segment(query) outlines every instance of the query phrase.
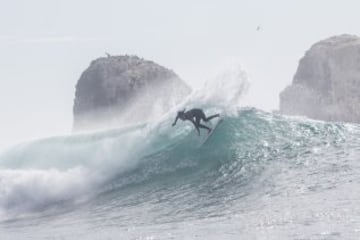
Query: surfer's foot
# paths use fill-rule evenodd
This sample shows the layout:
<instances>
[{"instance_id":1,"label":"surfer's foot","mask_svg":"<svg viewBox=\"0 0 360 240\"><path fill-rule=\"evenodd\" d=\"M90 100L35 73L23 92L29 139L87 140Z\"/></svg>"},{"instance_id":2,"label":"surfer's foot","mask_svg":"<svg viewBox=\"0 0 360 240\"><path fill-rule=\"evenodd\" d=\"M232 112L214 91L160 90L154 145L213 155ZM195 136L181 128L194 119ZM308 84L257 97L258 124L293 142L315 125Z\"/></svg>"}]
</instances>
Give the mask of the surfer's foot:
<instances>
[{"instance_id":1,"label":"surfer's foot","mask_svg":"<svg viewBox=\"0 0 360 240\"><path fill-rule=\"evenodd\" d=\"M209 135L212 130L211 127L209 130L208 128L208 133Z\"/></svg>"}]
</instances>

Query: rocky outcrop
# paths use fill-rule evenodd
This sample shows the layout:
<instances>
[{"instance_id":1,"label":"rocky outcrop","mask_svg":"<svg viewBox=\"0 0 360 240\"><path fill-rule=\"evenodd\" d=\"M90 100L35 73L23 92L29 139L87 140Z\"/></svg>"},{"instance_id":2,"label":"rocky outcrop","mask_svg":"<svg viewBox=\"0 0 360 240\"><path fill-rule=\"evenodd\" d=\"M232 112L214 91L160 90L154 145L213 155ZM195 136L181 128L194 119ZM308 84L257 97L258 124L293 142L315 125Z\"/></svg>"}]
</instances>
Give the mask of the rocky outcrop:
<instances>
[{"instance_id":1,"label":"rocky outcrop","mask_svg":"<svg viewBox=\"0 0 360 240\"><path fill-rule=\"evenodd\" d=\"M142 59L136 56L109 56L107 57L99 58L91 62L90 66L83 72L77 83L73 110L74 118L74 122L73 126L74 130L94 129L114 127L127 122L143 122L154 116L162 113L172 107L185 96L190 93L190 88L172 71L153 62Z\"/></svg>"},{"instance_id":2,"label":"rocky outcrop","mask_svg":"<svg viewBox=\"0 0 360 240\"><path fill-rule=\"evenodd\" d=\"M310 118L331 121L360 122L360 38L352 35L339 35L319 42L315 44L306 52L304 57L300 60L298 68L291 85L286 88L280 95L280 112L292 115L304 115Z\"/></svg>"}]
</instances>

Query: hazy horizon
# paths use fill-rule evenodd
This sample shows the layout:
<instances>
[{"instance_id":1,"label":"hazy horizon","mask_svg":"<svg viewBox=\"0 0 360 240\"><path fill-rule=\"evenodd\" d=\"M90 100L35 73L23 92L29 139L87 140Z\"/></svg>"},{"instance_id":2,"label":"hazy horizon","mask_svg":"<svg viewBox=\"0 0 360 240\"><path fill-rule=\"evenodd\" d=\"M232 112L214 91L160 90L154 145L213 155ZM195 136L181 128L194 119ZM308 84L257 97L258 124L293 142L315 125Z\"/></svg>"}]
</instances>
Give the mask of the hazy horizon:
<instances>
[{"instance_id":1,"label":"hazy horizon","mask_svg":"<svg viewBox=\"0 0 360 240\"><path fill-rule=\"evenodd\" d=\"M278 109L278 93L291 82L299 60L314 42L343 33L359 35L360 29L357 25L360 19L357 10L360 6L357 1L330 2L323 0L314 2L309 0L294 3L282 0L272 1L185 1L171 2L163 0L153 1L68 1L51 2L43 0L29 1L12 1L0 3L0 47L2 53L0 58L1 100L0 146L32 138L69 133L72 125L72 110L76 82L92 60L104 56L106 51L113 55L132 54L151 60L173 70L186 82L194 88L199 88L208 79L234 65L241 65L249 76L251 84L248 99L252 106L266 110Z\"/></svg>"}]
</instances>

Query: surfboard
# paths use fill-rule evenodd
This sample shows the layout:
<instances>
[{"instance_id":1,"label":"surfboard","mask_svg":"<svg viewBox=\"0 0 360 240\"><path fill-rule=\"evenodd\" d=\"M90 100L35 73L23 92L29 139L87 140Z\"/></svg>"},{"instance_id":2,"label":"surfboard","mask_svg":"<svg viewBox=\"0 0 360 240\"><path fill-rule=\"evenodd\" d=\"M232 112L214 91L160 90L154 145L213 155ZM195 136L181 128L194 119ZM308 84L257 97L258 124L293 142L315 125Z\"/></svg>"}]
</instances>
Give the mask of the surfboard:
<instances>
[{"instance_id":1,"label":"surfboard","mask_svg":"<svg viewBox=\"0 0 360 240\"><path fill-rule=\"evenodd\" d=\"M223 120L221 119L223 118L219 118L211 127L212 129L210 133L206 135L204 139L201 141L200 146L204 145L210 138L215 131L216 129Z\"/></svg>"}]
</instances>

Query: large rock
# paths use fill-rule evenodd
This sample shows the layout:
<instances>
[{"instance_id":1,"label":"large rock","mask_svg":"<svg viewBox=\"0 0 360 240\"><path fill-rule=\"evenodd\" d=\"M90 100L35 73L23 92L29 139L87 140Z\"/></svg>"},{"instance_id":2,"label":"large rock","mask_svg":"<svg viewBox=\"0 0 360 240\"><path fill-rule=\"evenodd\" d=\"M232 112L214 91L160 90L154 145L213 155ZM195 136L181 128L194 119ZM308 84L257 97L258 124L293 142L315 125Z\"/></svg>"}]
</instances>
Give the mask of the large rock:
<instances>
[{"instance_id":1,"label":"large rock","mask_svg":"<svg viewBox=\"0 0 360 240\"><path fill-rule=\"evenodd\" d=\"M190 93L190 89L174 72L159 65L151 61L148 61L135 56L109 56L107 57L99 58L91 62L90 66L83 72L77 83L73 110L74 116L74 122L73 126L74 130L83 130L116 127L122 124L131 123L143 122L154 116L159 115L175 105L185 96Z\"/></svg>"},{"instance_id":2,"label":"large rock","mask_svg":"<svg viewBox=\"0 0 360 240\"><path fill-rule=\"evenodd\" d=\"M360 38L352 35L339 35L319 42L315 44L306 52L304 57L300 61L297 71L293 79L292 85L288 86L280 95L280 112L292 115L304 115L314 119L333 121L360 122Z\"/></svg>"}]
</instances>

